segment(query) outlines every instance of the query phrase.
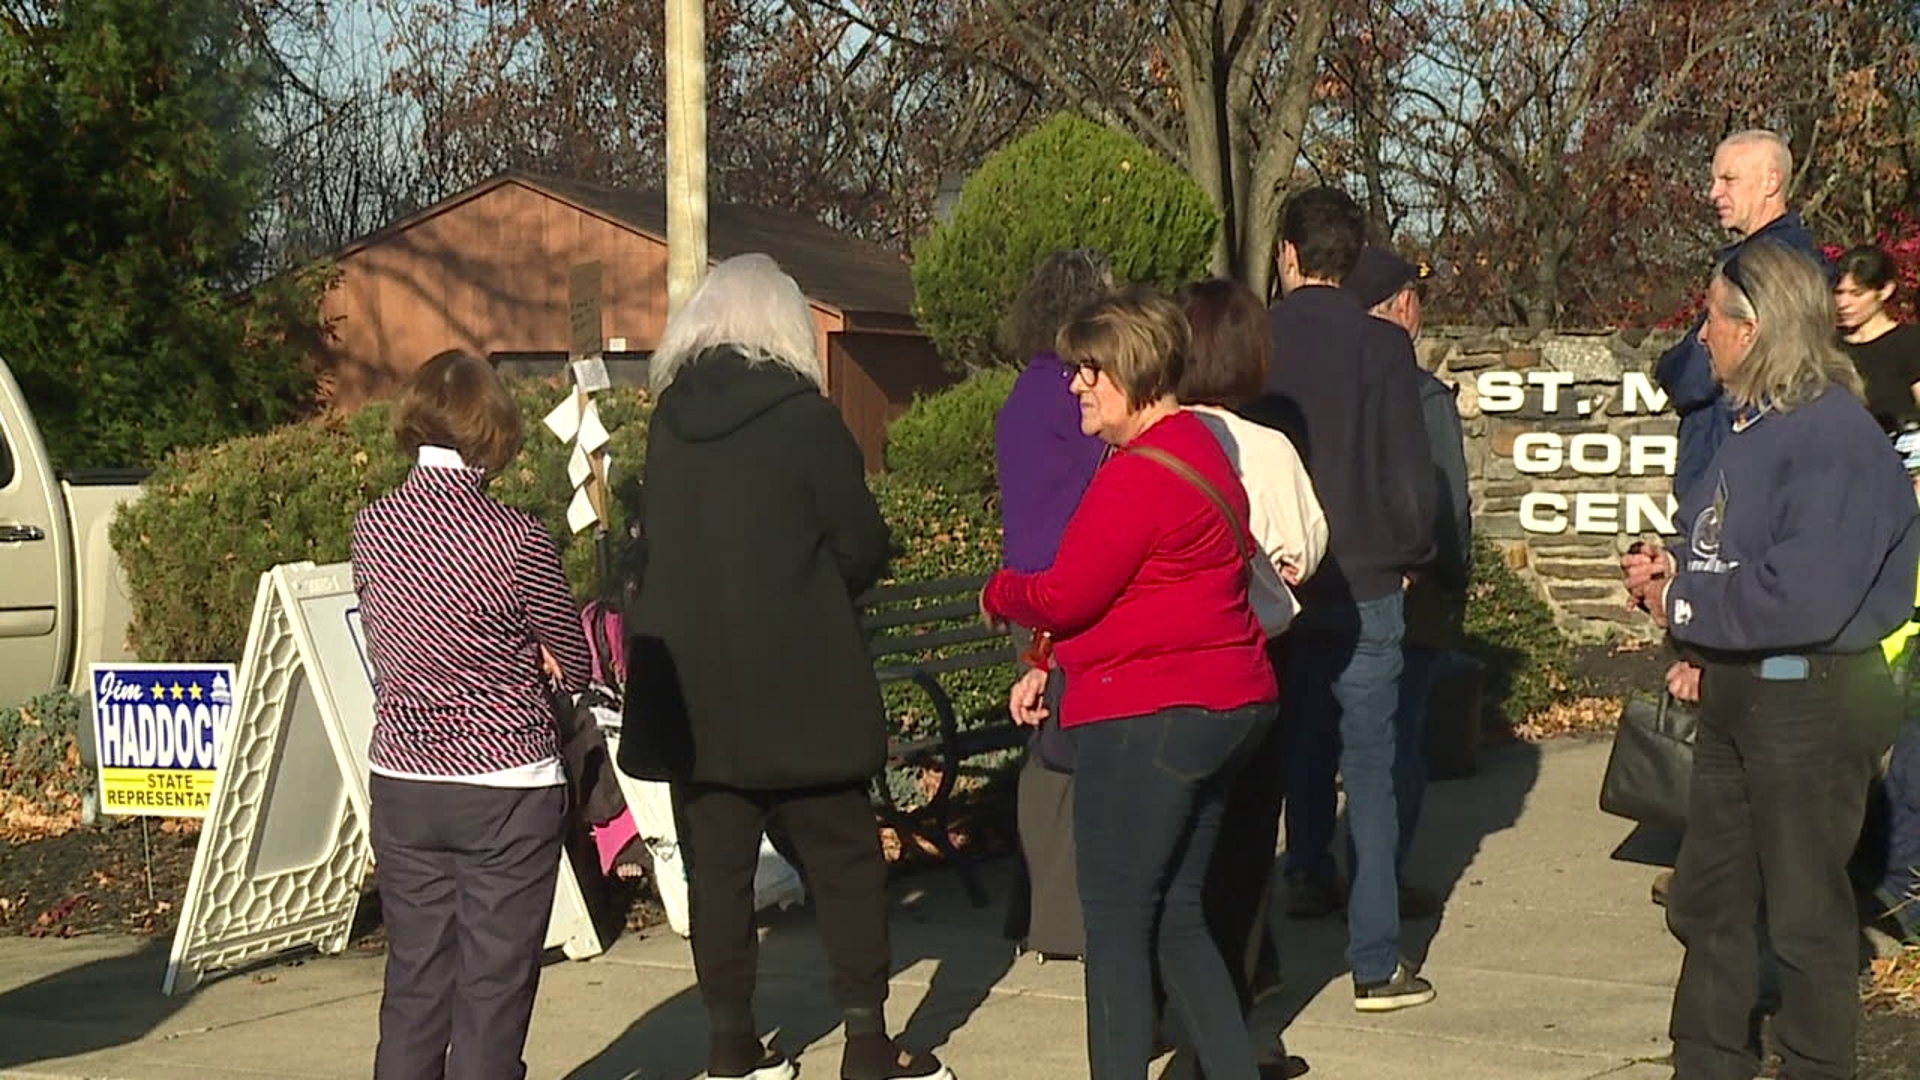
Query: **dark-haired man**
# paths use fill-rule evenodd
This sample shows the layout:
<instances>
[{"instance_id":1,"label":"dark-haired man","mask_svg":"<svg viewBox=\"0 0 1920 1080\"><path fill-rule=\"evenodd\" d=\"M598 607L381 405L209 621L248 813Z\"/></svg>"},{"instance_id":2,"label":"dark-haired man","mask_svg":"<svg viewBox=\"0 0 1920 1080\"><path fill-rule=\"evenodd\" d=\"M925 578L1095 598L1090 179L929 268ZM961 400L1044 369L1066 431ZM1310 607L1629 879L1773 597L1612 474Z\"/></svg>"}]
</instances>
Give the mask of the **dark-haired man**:
<instances>
[{"instance_id":1,"label":"dark-haired man","mask_svg":"<svg viewBox=\"0 0 1920 1080\"><path fill-rule=\"evenodd\" d=\"M1292 895L1340 893L1332 858L1334 775L1343 778L1355 858L1349 895L1349 960L1355 979L1355 1009L1374 1013L1421 1005L1433 1000L1435 990L1400 957L1396 860L1398 829L1393 772L1406 586L1433 557L1434 484L1432 460L1425 437L1411 340L1399 328L1371 317L1354 294L1340 287L1365 245L1363 214L1350 197L1332 188L1314 188L1290 198L1283 215L1280 273L1284 297L1272 312L1276 354L1265 395L1245 411L1289 432L1302 452L1329 523L1330 549L1315 576L1304 583L1283 707L1294 711L1298 735L1289 779L1287 874Z\"/></svg>"}]
</instances>

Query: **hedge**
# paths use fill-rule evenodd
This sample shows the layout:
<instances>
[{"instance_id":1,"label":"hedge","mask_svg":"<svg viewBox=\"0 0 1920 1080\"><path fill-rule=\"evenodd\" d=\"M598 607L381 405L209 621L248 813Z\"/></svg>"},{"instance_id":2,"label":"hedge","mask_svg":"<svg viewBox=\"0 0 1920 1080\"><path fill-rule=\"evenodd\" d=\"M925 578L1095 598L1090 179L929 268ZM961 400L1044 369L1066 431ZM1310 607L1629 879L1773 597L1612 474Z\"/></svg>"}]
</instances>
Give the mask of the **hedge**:
<instances>
[{"instance_id":1,"label":"hedge","mask_svg":"<svg viewBox=\"0 0 1920 1080\"><path fill-rule=\"evenodd\" d=\"M331 416L289 425L264 434L171 454L148 480L144 497L120 513L110 535L128 578L133 609L132 641L139 656L154 661L237 661L243 649L260 574L274 565L305 560L323 564L346 560L352 518L361 507L395 487L410 466L391 439L389 407L374 403L347 417ZM568 391L559 380L513 380L508 384L527 421L526 446L490 486L496 498L541 515L561 548L570 579L582 596L595 590L592 532L572 535L564 522L571 491L565 468L570 448L553 437L539 421ZM614 487L637 476L643 458L648 402L638 389L616 388L597 396L598 410L610 432ZM625 502L615 498L610 509L613 536L625 535Z\"/></svg>"},{"instance_id":2,"label":"hedge","mask_svg":"<svg viewBox=\"0 0 1920 1080\"><path fill-rule=\"evenodd\" d=\"M886 459L892 477L908 483L958 494L990 494L997 489L997 472L993 441L995 417L1011 391L1018 372L1011 369L989 369L932 396L921 396L889 426Z\"/></svg>"},{"instance_id":3,"label":"hedge","mask_svg":"<svg viewBox=\"0 0 1920 1080\"><path fill-rule=\"evenodd\" d=\"M60 823L76 820L84 796L93 784L92 772L82 764L79 747L80 732L89 719L85 700L62 691L44 693L20 704L0 710L0 809L9 818L23 818L22 824Z\"/></svg>"},{"instance_id":4,"label":"hedge","mask_svg":"<svg viewBox=\"0 0 1920 1080\"><path fill-rule=\"evenodd\" d=\"M1105 253L1120 281L1172 288L1205 275L1221 214L1192 178L1134 139L1072 114L1061 114L986 159L964 185L954 213L916 246L912 269L918 320L945 359L964 369L1025 359L1001 355L995 342L998 325L1035 265L1056 250L1085 246Z\"/></svg>"}]
</instances>

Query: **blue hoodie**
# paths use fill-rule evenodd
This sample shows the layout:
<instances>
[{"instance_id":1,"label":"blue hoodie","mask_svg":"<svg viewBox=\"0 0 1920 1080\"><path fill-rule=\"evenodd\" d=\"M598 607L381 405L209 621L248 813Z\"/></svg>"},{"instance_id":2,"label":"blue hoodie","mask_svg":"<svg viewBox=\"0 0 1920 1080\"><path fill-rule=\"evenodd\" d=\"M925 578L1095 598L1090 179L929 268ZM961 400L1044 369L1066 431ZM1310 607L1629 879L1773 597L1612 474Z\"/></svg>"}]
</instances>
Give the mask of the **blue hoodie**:
<instances>
[{"instance_id":1,"label":"blue hoodie","mask_svg":"<svg viewBox=\"0 0 1920 1080\"><path fill-rule=\"evenodd\" d=\"M1713 375L1707 352L1699 340L1704 311L1681 341L1666 351L1655 364L1655 376L1680 417L1678 455L1674 486L1675 496L1685 501L1695 481L1704 474L1710 461L1732 427L1733 415ZM1736 243L1721 249L1718 259L1721 264L1753 240L1765 238L1807 253L1826 269L1831 280L1832 271L1797 212L1788 212Z\"/></svg>"},{"instance_id":2,"label":"blue hoodie","mask_svg":"<svg viewBox=\"0 0 1920 1080\"><path fill-rule=\"evenodd\" d=\"M1684 531L1671 548L1679 571L1666 597L1673 637L1703 649L1753 654L1848 653L1868 650L1913 616L1917 565L1920 561L1920 513L1909 478L1878 425L1857 398L1842 388L1830 387L1817 398L1786 413L1761 409L1740 429L1730 428L1700 483L1682 497L1678 521Z\"/></svg>"}]
</instances>

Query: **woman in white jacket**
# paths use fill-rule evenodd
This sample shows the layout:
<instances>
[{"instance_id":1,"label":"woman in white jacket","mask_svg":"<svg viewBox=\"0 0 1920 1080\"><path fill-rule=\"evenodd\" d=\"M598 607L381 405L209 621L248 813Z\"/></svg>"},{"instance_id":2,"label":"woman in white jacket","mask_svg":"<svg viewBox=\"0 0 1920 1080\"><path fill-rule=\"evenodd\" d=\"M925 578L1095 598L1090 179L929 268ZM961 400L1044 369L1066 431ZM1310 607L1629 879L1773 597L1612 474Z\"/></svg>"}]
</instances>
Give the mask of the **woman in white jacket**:
<instances>
[{"instance_id":1,"label":"woman in white jacket","mask_svg":"<svg viewBox=\"0 0 1920 1080\"><path fill-rule=\"evenodd\" d=\"M1253 608L1268 636L1268 652L1278 675L1286 670L1287 630L1301 607L1291 588L1313 574L1326 550L1329 527L1299 454L1287 435L1238 415L1231 407L1261 394L1274 351L1267 311L1243 284L1217 279L1188 286L1177 296L1192 327L1192 352L1175 392L1181 403L1202 418L1233 462L1249 497L1249 529L1266 558L1255 560L1250 588ZM1277 956L1264 924L1277 840L1291 726L1284 709L1267 740L1235 780L1208 879L1209 925L1236 981L1244 1009L1278 986Z\"/></svg>"}]
</instances>

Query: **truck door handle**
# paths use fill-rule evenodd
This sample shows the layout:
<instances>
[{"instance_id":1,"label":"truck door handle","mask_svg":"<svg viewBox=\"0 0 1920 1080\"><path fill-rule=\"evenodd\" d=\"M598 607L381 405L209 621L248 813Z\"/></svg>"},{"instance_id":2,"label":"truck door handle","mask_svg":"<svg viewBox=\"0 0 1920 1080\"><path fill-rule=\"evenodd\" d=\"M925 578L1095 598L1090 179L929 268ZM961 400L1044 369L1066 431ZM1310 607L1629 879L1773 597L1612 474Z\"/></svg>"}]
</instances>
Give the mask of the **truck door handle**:
<instances>
[{"instance_id":1,"label":"truck door handle","mask_svg":"<svg viewBox=\"0 0 1920 1080\"><path fill-rule=\"evenodd\" d=\"M43 529L34 525L6 524L0 526L0 543L13 543L44 540L47 536Z\"/></svg>"}]
</instances>

